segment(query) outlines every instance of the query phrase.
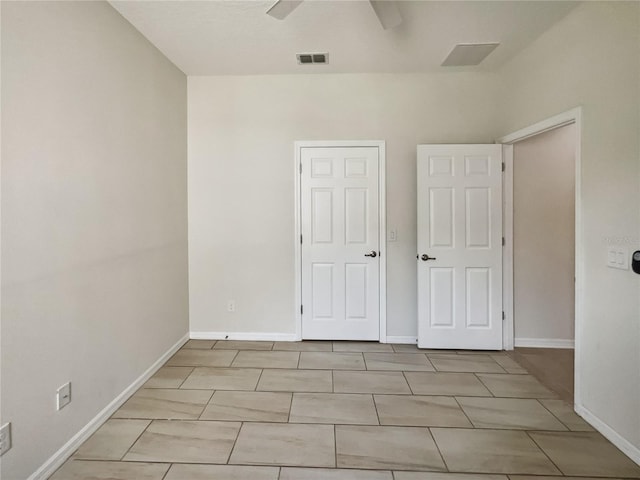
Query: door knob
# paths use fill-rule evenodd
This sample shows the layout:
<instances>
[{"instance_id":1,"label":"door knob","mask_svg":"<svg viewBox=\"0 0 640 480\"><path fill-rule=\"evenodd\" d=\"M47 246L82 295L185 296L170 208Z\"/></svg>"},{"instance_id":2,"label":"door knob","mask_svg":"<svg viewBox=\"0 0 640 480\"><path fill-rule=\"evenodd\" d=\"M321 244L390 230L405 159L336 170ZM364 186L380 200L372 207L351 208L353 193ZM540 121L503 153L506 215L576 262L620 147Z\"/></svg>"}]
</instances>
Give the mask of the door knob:
<instances>
[{"instance_id":1,"label":"door knob","mask_svg":"<svg viewBox=\"0 0 640 480\"><path fill-rule=\"evenodd\" d=\"M371 253L367 254L365 254L365 256L374 258L377 257L377 252L375 251L371 251Z\"/></svg>"},{"instance_id":2,"label":"door knob","mask_svg":"<svg viewBox=\"0 0 640 480\"><path fill-rule=\"evenodd\" d=\"M421 257L421 258L423 261L436 260L436 258L435 257L431 257L428 255L427 254L423 254Z\"/></svg>"}]
</instances>

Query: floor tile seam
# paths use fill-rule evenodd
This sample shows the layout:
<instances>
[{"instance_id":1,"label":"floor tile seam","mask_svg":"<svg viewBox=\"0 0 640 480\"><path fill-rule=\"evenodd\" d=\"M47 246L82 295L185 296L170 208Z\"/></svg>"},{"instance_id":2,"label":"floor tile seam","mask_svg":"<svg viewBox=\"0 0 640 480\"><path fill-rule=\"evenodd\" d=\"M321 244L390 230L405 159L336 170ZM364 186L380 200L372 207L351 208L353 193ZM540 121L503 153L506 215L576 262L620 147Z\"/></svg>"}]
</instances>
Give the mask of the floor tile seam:
<instances>
[{"instance_id":1,"label":"floor tile seam","mask_svg":"<svg viewBox=\"0 0 640 480\"><path fill-rule=\"evenodd\" d=\"M445 468L446 473L447 472L451 472L451 471L445 460L444 456L436 440L436 438L431 429L431 427L427 427L427 430L432 440L441 459Z\"/></svg>"},{"instance_id":2,"label":"floor tile seam","mask_svg":"<svg viewBox=\"0 0 640 480\"><path fill-rule=\"evenodd\" d=\"M572 432L574 431L568 424L564 422L547 407L544 404L541 400L542 399L536 399L539 404L555 418L557 419L557 421L561 423L568 431ZM575 415L575 412L571 412L574 413Z\"/></svg>"},{"instance_id":3,"label":"floor tile seam","mask_svg":"<svg viewBox=\"0 0 640 480\"><path fill-rule=\"evenodd\" d=\"M170 463L163 476L161 480L165 480L169 472L173 467L173 463Z\"/></svg>"},{"instance_id":4,"label":"floor tile seam","mask_svg":"<svg viewBox=\"0 0 640 480\"><path fill-rule=\"evenodd\" d=\"M121 456L119 461L124 461L124 457L128 454L135 444L139 441L142 436L153 422L153 419L148 419L148 423L142 431L136 438L129 446L123 455ZM101 427L105 425L103 423L103 425Z\"/></svg>"},{"instance_id":5,"label":"floor tile seam","mask_svg":"<svg viewBox=\"0 0 640 480\"><path fill-rule=\"evenodd\" d=\"M479 373L472 373L475 377L480 383L490 394L490 396L496 398L495 394L493 392L482 380L478 374Z\"/></svg>"},{"instance_id":6,"label":"floor tile seam","mask_svg":"<svg viewBox=\"0 0 640 480\"><path fill-rule=\"evenodd\" d=\"M244 428L245 422L241 422L240 427L237 432L231 448L229 451L225 464L229 465L230 460L237 444L237 442L241 433L242 429Z\"/></svg>"},{"instance_id":7,"label":"floor tile seam","mask_svg":"<svg viewBox=\"0 0 640 480\"><path fill-rule=\"evenodd\" d=\"M556 464L542 447L533 437L530 433L535 433L539 432L544 433L549 433L542 431L535 431L530 430L524 432L527 436L542 453L557 470L562 476L566 476L565 472ZM559 432L552 432L557 434Z\"/></svg>"}]
</instances>

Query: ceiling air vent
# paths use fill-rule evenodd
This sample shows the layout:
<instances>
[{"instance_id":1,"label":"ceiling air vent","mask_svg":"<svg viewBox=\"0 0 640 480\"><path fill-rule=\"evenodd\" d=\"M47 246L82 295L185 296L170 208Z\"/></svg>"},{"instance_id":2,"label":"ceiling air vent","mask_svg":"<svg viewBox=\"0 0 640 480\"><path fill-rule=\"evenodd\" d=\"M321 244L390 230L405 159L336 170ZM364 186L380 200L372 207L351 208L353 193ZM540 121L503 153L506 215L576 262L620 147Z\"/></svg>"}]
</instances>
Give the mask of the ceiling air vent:
<instances>
[{"instance_id":1,"label":"ceiling air vent","mask_svg":"<svg viewBox=\"0 0 640 480\"><path fill-rule=\"evenodd\" d=\"M328 53L300 53L296 55L298 64L304 65L319 64L328 64Z\"/></svg>"},{"instance_id":2,"label":"ceiling air vent","mask_svg":"<svg viewBox=\"0 0 640 480\"><path fill-rule=\"evenodd\" d=\"M479 64L494 50L498 47L499 43L488 43L484 44L459 44L454 47L442 64L442 66L474 66Z\"/></svg>"}]
</instances>

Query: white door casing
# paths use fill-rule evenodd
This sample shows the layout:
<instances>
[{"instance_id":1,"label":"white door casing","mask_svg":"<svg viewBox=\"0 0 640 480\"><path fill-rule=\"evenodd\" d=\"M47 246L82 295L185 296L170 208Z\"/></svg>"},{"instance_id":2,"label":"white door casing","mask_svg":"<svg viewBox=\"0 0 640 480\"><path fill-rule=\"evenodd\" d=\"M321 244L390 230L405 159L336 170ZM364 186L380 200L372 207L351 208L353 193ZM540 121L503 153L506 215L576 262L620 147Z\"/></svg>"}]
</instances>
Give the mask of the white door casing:
<instances>
[{"instance_id":1,"label":"white door casing","mask_svg":"<svg viewBox=\"0 0 640 480\"><path fill-rule=\"evenodd\" d=\"M469 349L502 350L502 145L419 145L417 159L418 205L418 344L420 348Z\"/></svg>"},{"instance_id":2,"label":"white door casing","mask_svg":"<svg viewBox=\"0 0 640 480\"><path fill-rule=\"evenodd\" d=\"M380 259L379 184L380 152L378 147L338 146L325 147L315 146L299 148L300 166L301 295L303 309L301 313L301 339L360 340L380 340Z\"/></svg>"}]
</instances>

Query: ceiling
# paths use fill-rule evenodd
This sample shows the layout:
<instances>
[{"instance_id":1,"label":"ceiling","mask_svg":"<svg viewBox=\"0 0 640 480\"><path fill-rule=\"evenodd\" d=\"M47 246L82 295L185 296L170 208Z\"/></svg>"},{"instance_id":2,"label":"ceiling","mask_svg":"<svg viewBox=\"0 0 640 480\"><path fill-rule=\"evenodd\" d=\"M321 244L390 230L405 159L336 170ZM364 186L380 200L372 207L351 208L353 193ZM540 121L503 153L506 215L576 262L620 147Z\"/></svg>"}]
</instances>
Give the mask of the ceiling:
<instances>
[{"instance_id":1,"label":"ceiling","mask_svg":"<svg viewBox=\"0 0 640 480\"><path fill-rule=\"evenodd\" d=\"M204 1L182 0L178 1L110 1L114 7L177 66L188 75L275 74L300 73L399 73L462 70L492 71L501 66L574 8L579 2L555 1L397 1L404 22L396 29L384 30L367 0L306 0L284 20L278 20L264 14L275 0L222 0ZM500 42L500 46L478 67L440 67L441 63L457 43L487 43ZM295 54L302 52L329 52L329 65L297 65Z\"/></svg>"}]
</instances>

